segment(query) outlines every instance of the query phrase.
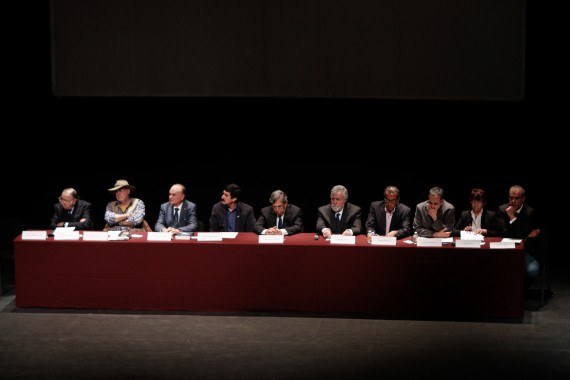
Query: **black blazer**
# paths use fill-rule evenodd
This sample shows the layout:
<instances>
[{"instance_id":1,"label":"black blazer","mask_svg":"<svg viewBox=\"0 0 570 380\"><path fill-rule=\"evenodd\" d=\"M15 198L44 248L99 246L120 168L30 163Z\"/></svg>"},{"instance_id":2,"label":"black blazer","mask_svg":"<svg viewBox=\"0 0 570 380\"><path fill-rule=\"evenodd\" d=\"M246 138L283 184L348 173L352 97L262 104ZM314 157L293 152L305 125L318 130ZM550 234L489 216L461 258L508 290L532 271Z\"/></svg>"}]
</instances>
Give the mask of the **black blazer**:
<instances>
[{"instance_id":1,"label":"black blazer","mask_svg":"<svg viewBox=\"0 0 570 380\"><path fill-rule=\"evenodd\" d=\"M61 203L54 204L54 213L51 219L50 229L54 230L59 222L67 222L69 227L75 227L75 230L93 230L93 223L90 216L91 210L91 204L88 202L80 199L76 202L71 215L62 207ZM84 218L87 219L83 222L79 221Z\"/></svg>"},{"instance_id":2,"label":"black blazer","mask_svg":"<svg viewBox=\"0 0 570 380\"><path fill-rule=\"evenodd\" d=\"M385 200L372 202L371 204L368 216L365 224L366 228L366 233L374 232L380 235L386 235L387 232L394 230L398 230L397 240L411 235L411 220L412 216L410 208L404 204L401 203L397 204L393 212L390 226L386 227L386 219Z\"/></svg>"},{"instance_id":3,"label":"black blazer","mask_svg":"<svg viewBox=\"0 0 570 380\"><path fill-rule=\"evenodd\" d=\"M528 238L529 233L534 229L538 228L542 229L541 222L538 214L536 210L526 204L523 205L514 222L510 224L510 219L506 211L508 204L503 204L498 208L497 217L499 222L501 234L500 236L517 239L525 239L525 251L531 254L537 260L542 261L547 253L546 250L547 237L543 233L534 238Z\"/></svg>"},{"instance_id":4,"label":"black blazer","mask_svg":"<svg viewBox=\"0 0 570 380\"><path fill-rule=\"evenodd\" d=\"M532 230L536 228L540 228L537 214L533 208L523 203L521 210L516 219L513 223L510 223L510 219L506 211L508 204L504 204L499 207L497 214L501 230L501 236L509 238L520 239L525 239Z\"/></svg>"},{"instance_id":5,"label":"black blazer","mask_svg":"<svg viewBox=\"0 0 570 380\"><path fill-rule=\"evenodd\" d=\"M498 219L497 220L496 212L485 209L483 209L481 219L481 228L487 229L487 234L484 236L494 237L501 236L501 230ZM471 210L464 210L461 214L454 227L453 236L460 236L460 231L464 230L466 226L471 225L472 221Z\"/></svg>"},{"instance_id":6,"label":"black blazer","mask_svg":"<svg viewBox=\"0 0 570 380\"><path fill-rule=\"evenodd\" d=\"M303 232L302 211L299 207L288 203L283 216L283 227L287 232L288 235L292 235L298 233ZM272 206L269 206L262 208L261 213L254 227L254 233L261 234L264 229L270 228L276 226L276 214L273 210Z\"/></svg>"},{"instance_id":7,"label":"black blazer","mask_svg":"<svg viewBox=\"0 0 570 380\"><path fill-rule=\"evenodd\" d=\"M256 221L253 209L251 206L238 200L236 208L237 215L236 220L236 232L252 232ZM209 230L212 232L227 232L228 222L227 211L227 207L220 201L213 206L209 222Z\"/></svg>"},{"instance_id":8,"label":"black blazer","mask_svg":"<svg viewBox=\"0 0 570 380\"><path fill-rule=\"evenodd\" d=\"M335 213L332 209L330 204L325 205L318 208L318 216L316 226L317 233L322 235L322 228L330 228L333 234L340 234L347 229L351 229L354 235L358 235L363 233L363 230L361 216L361 208L353 204L347 202L344 207L340 223L337 223L335 217Z\"/></svg>"}]
</instances>

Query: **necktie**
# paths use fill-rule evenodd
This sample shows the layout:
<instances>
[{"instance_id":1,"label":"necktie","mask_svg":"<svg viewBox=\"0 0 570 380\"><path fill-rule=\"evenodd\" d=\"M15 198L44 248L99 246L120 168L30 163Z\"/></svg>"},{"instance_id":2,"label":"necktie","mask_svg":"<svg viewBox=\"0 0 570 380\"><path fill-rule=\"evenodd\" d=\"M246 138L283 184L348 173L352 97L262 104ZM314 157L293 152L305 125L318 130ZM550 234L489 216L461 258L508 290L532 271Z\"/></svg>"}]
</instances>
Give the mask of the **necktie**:
<instances>
[{"instance_id":1,"label":"necktie","mask_svg":"<svg viewBox=\"0 0 570 380\"><path fill-rule=\"evenodd\" d=\"M283 217L279 217L278 222L278 229L282 229L283 227Z\"/></svg>"},{"instance_id":2,"label":"necktie","mask_svg":"<svg viewBox=\"0 0 570 380\"><path fill-rule=\"evenodd\" d=\"M174 211L175 209L174 215L174 219L173 221L175 226L177 226L179 221L179 208L175 208Z\"/></svg>"},{"instance_id":3,"label":"necktie","mask_svg":"<svg viewBox=\"0 0 570 380\"><path fill-rule=\"evenodd\" d=\"M342 232L340 230L340 222L341 216L340 212L335 214L336 224L337 224L336 229L337 233L338 233Z\"/></svg>"}]
</instances>

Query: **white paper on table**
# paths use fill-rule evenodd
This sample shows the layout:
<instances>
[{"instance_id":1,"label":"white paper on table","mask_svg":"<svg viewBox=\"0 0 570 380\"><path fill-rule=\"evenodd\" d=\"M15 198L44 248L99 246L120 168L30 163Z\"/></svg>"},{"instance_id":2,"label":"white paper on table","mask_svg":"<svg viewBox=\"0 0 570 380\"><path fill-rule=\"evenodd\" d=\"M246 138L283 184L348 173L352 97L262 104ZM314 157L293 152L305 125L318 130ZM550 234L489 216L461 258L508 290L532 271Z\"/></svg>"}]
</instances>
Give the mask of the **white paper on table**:
<instances>
[{"instance_id":1,"label":"white paper on table","mask_svg":"<svg viewBox=\"0 0 570 380\"><path fill-rule=\"evenodd\" d=\"M67 233L71 232L75 230L75 227L56 227L56 228L52 233L54 236L61 233Z\"/></svg>"},{"instance_id":2,"label":"white paper on table","mask_svg":"<svg viewBox=\"0 0 570 380\"><path fill-rule=\"evenodd\" d=\"M259 235L258 243L270 243L279 244L284 242L284 235Z\"/></svg>"},{"instance_id":3,"label":"white paper on table","mask_svg":"<svg viewBox=\"0 0 570 380\"><path fill-rule=\"evenodd\" d=\"M521 243L523 239L516 239L508 238L504 238L500 241L503 242L511 242L517 244Z\"/></svg>"},{"instance_id":4,"label":"white paper on table","mask_svg":"<svg viewBox=\"0 0 570 380\"><path fill-rule=\"evenodd\" d=\"M237 237L238 233L239 232L220 232L220 233L224 239L233 239Z\"/></svg>"},{"instance_id":5,"label":"white paper on table","mask_svg":"<svg viewBox=\"0 0 570 380\"><path fill-rule=\"evenodd\" d=\"M484 240L484 236L481 234L475 234L471 231L460 231L460 239L463 240L480 240L478 241Z\"/></svg>"},{"instance_id":6,"label":"white paper on table","mask_svg":"<svg viewBox=\"0 0 570 380\"><path fill-rule=\"evenodd\" d=\"M128 235L122 234L122 235L120 234L124 231L116 230L111 230L107 232L108 234L108 239L106 240L112 241L129 240L130 237Z\"/></svg>"}]
</instances>

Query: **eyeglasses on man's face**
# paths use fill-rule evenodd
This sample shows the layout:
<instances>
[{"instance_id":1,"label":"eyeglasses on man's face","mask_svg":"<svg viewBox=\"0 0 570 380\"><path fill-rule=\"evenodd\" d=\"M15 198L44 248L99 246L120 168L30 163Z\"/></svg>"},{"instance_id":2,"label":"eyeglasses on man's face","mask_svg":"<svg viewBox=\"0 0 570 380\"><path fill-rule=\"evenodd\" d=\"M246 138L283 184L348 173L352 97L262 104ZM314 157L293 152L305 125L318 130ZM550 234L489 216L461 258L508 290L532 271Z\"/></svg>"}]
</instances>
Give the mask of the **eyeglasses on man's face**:
<instances>
[{"instance_id":1,"label":"eyeglasses on man's face","mask_svg":"<svg viewBox=\"0 0 570 380\"><path fill-rule=\"evenodd\" d=\"M386 204L395 204L397 203L397 199L395 199L389 200L391 199L384 198Z\"/></svg>"},{"instance_id":2,"label":"eyeglasses on man's face","mask_svg":"<svg viewBox=\"0 0 570 380\"><path fill-rule=\"evenodd\" d=\"M64 203L67 204L72 203L74 199L65 199L61 197L58 198L58 199L60 203Z\"/></svg>"},{"instance_id":3,"label":"eyeglasses on man's face","mask_svg":"<svg viewBox=\"0 0 570 380\"><path fill-rule=\"evenodd\" d=\"M284 204L280 204L278 205L274 204L273 206L272 204L272 208L275 210L278 210L284 207Z\"/></svg>"}]
</instances>

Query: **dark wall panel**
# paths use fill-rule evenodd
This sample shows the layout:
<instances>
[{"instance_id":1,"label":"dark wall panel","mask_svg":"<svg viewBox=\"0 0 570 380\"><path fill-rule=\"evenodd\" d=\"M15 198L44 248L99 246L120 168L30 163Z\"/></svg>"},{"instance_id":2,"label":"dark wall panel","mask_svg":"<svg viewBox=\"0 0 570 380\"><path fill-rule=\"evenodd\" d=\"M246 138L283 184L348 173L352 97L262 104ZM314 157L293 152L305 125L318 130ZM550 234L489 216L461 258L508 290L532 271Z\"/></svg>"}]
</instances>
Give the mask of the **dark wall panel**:
<instances>
[{"instance_id":1,"label":"dark wall panel","mask_svg":"<svg viewBox=\"0 0 570 380\"><path fill-rule=\"evenodd\" d=\"M326 0L102 0L95 1L51 0L52 42L52 87L55 96L186 96L321 97L397 99L521 100L525 91L525 0L364 0L348 1Z\"/></svg>"}]
</instances>

